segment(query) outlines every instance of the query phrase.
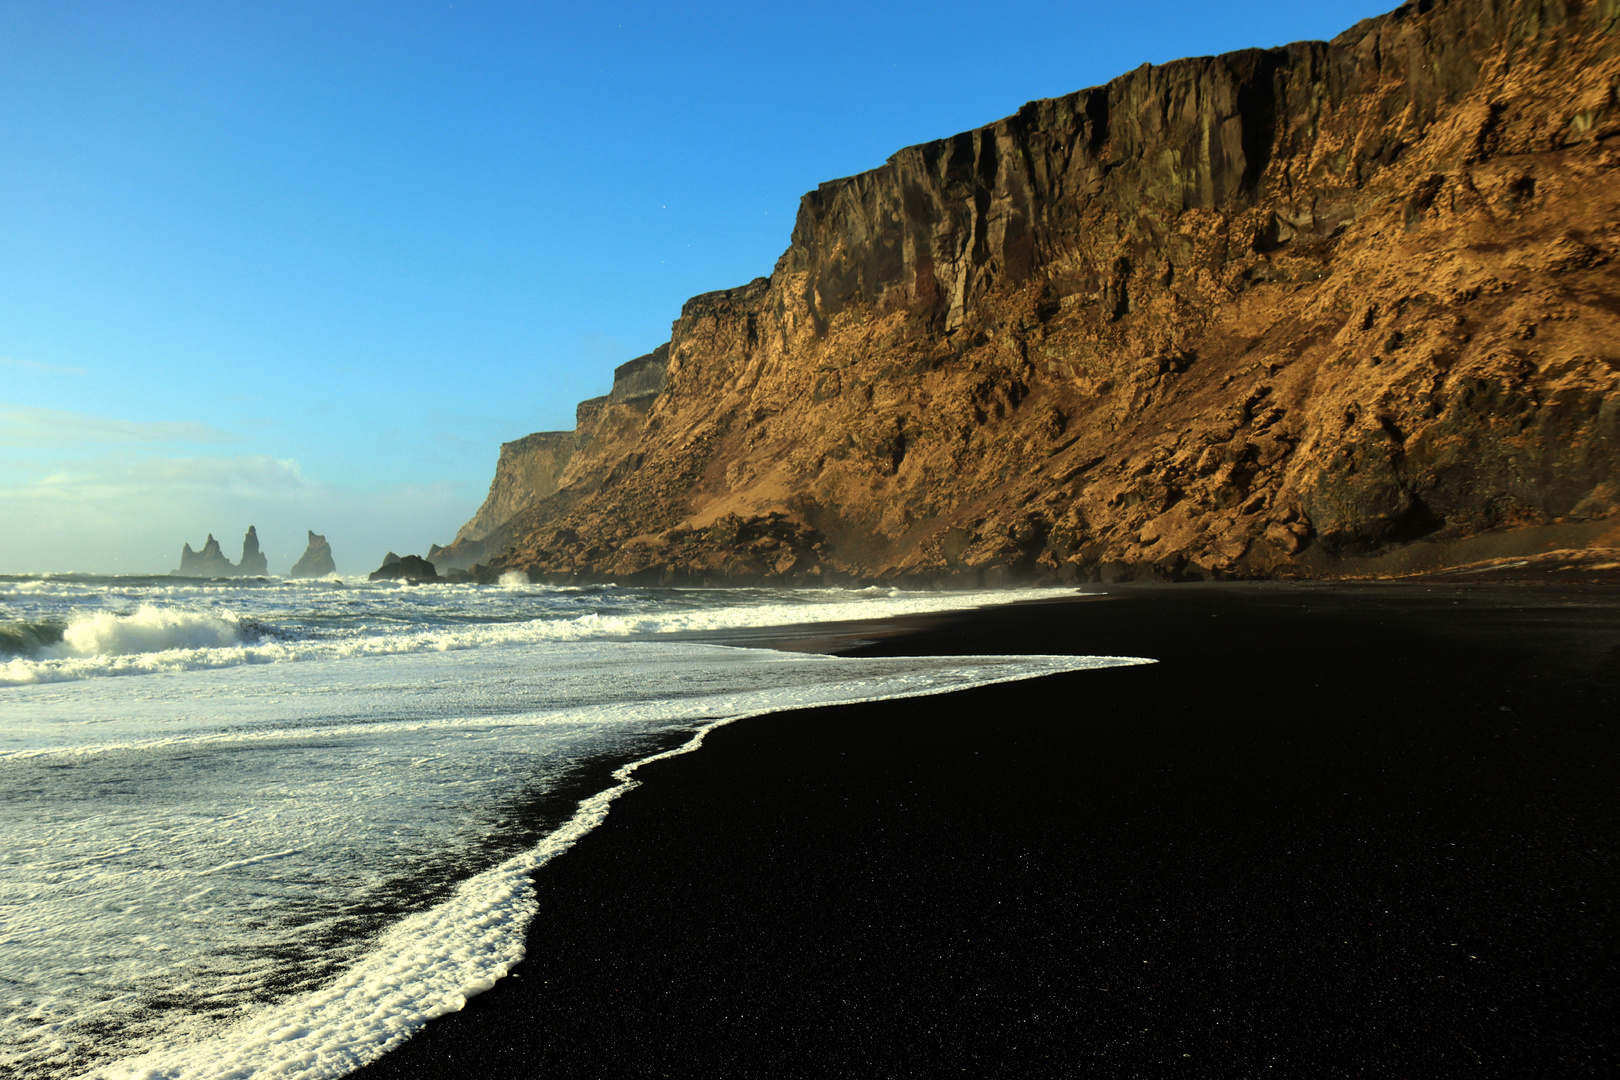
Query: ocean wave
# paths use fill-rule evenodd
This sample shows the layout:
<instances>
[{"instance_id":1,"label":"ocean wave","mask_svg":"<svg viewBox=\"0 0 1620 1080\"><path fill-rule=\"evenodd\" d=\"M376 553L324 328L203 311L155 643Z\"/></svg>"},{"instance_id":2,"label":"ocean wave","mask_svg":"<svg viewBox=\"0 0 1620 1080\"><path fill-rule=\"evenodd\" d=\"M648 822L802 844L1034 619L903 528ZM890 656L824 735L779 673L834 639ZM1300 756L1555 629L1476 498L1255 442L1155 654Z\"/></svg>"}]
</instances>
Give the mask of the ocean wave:
<instances>
[{"instance_id":1,"label":"ocean wave","mask_svg":"<svg viewBox=\"0 0 1620 1080\"><path fill-rule=\"evenodd\" d=\"M0 664L0 686L72 681L96 677L207 670L244 665L524 646L545 643L602 640L655 639L662 636L879 619L966 609L987 605L1078 594L1077 590L1026 589L979 593L909 593L886 589L805 593L791 600L706 607L686 607L621 614L594 612L579 615L556 613L529 620L479 623L365 626L322 636L295 634L221 610L211 612L143 605L133 614L98 613L75 616L63 633L62 642ZM420 598L421 589L406 594Z\"/></svg>"},{"instance_id":2,"label":"ocean wave","mask_svg":"<svg viewBox=\"0 0 1620 1080\"><path fill-rule=\"evenodd\" d=\"M0 656L35 656L42 650L61 642L65 625L54 621L31 622L15 621L0 623Z\"/></svg>"},{"instance_id":3,"label":"ocean wave","mask_svg":"<svg viewBox=\"0 0 1620 1080\"><path fill-rule=\"evenodd\" d=\"M102 611L75 616L63 630L60 643L43 651L52 658L110 657L181 650L217 648L239 644L243 638L241 623L233 616L161 607L144 603L132 614Z\"/></svg>"},{"instance_id":4,"label":"ocean wave","mask_svg":"<svg viewBox=\"0 0 1620 1080\"><path fill-rule=\"evenodd\" d=\"M239 1019L199 1031L199 1039L165 1037L125 1042L132 1055L108 1062L88 1073L89 1080L147 1080L218 1077L336 1080L398 1046L432 1018L464 1009L469 999L490 989L525 958L527 934L539 908L533 875L605 821L615 800L638 785L637 772L648 764L700 749L708 733L739 718L818 705L921 697L1042 675L1152 662L1138 658L1033 656L957 657L849 661L825 657L775 655L752 661L772 668L791 667L795 674L749 690L716 670L707 674L714 692L674 708L665 721L691 732L682 743L620 765L607 787L579 801L570 816L532 846L460 882L443 900L399 919L373 939L353 943L348 961L328 982L242 1011ZM215 866L205 873L241 869L296 856L296 849L281 849Z\"/></svg>"},{"instance_id":5,"label":"ocean wave","mask_svg":"<svg viewBox=\"0 0 1620 1080\"><path fill-rule=\"evenodd\" d=\"M64 623L55 621L0 623L0 657L11 658L0 665L0 686L71 680L99 675L172 671L256 662L245 650L258 642L289 637L274 626L227 611L207 612L142 604L133 612L98 611L75 614ZM267 662L278 657L267 655L257 662Z\"/></svg>"}]
</instances>

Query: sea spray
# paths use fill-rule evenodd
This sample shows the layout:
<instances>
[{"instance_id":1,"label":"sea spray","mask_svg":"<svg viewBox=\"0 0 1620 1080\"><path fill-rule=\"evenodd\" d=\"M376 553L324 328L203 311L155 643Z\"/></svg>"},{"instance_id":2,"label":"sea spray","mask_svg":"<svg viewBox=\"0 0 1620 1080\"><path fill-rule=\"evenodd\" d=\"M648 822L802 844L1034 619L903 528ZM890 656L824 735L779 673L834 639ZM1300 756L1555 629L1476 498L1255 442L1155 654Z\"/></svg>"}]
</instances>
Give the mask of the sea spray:
<instances>
[{"instance_id":1,"label":"sea spray","mask_svg":"<svg viewBox=\"0 0 1620 1080\"><path fill-rule=\"evenodd\" d=\"M0 687L118 676L215 670L238 666L460 650L551 642L653 638L792 624L871 619L961 609L984 603L1075 595L1073 591L1032 589L950 594L879 588L860 590L640 590L600 587L558 588L511 581L500 586L433 584L405 589L391 584L313 581L176 584L170 579L146 579L149 583L96 593L69 579L58 582L56 596L44 591L14 594L12 603L42 627L54 616L65 626L60 642L0 656Z\"/></svg>"},{"instance_id":2,"label":"sea spray","mask_svg":"<svg viewBox=\"0 0 1620 1080\"><path fill-rule=\"evenodd\" d=\"M242 630L232 614L201 612L143 604L133 613L125 614L103 611L76 617L64 629L60 644L47 651L57 657L120 656L178 650L218 648L239 644Z\"/></svg>"}]
</instances>

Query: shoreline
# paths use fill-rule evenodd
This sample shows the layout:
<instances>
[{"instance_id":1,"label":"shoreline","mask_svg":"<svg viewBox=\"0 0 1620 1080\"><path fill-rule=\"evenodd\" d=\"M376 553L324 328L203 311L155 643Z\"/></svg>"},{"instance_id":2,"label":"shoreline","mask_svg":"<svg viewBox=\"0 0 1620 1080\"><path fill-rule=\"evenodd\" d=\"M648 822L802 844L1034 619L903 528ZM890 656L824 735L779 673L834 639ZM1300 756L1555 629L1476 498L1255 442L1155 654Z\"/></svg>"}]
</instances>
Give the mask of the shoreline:
<instances>
[{"instance_id":1,"label":"shoreline","mask_svg":"<svg viewBox=\"0 0 1620 1080\"><path fill-rule=\"evenodd\" d=\"M1251 1074L1269 1066L1300 1073L1588 1075L1616 1063L1616 772L1620 590L1609 586L1187 585L1089 587L1107 599L1013 605L919 619L888 638L852 631L835 650L844 656L1048 652L1154 656L1158 665L1063 674L936 697L774 714L716 728L700 752L649 764L601 825L534 877L541 907L515 973L353 1076L870 1075L1137 1073Z\"/></svg>"}]
</instances>

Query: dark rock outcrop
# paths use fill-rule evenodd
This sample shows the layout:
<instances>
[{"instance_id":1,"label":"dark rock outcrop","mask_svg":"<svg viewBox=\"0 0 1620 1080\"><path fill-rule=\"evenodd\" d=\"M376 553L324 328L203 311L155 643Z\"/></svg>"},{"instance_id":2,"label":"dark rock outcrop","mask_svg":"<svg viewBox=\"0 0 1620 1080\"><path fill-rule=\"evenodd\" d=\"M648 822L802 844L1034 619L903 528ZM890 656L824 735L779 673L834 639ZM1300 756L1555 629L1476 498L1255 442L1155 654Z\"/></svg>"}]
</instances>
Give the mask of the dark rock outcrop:
<instances>
[{"instance_id":1,"label":"dark rock outcrop","mask_svg":"<svg viewBox=\"0 0 1620 1080\"><path fill-rule=\"evenodd\" d=\"M412 555L400 557L390 552L381 567L369 575L370 581L395 580L416 584L421 582L438 580L438 575L434 564L418 556Z\"/></svg>"},{"instance_id":2,"label":"dark rock outcrop","mask_svg":"<svg viewBox=\"0 0 1620 1080\"><path fill-rule=\"evenodd\" d=\"M188 543L184 545L179 569L173 573L179 576L206 577L225 577L238 576L240 570L224 556L218 541L209 533L202 551L194 551Z\"/></svg>"},{"instance_id":3,"label":"dark rock outcrop","mask_svg":"<svg viewBox=\"0 0 1620 1080\"><path fill-rule=\"evenodd\" d=\"M243 553L236 573L242 576L265 576L268 572L268 558L261 552L255 526L250 526L244 538Z\"/></svg>"},{"instance_id":4,"label":"dark rock outcrop","mask_svg":"<svg viewBox=\"0 0 1620 1080\"><path fill-rule=\"evenodd\" d=\"M669 349L668 344L663 344L648 354L638 357L615 368L612 389L607 397L608 403L618 404L641 402L648 404L666 386Z\"/></svg>"},{"instance_id":5,"label":"dark rock outcrop","mask_svg":"<svg viewBox=\"0 0 1620 1080\"><path fill-rule=\"evenodd\" d=\"M292 578L317 578L335 574L336 570L330 546L324 536L308 530L308 543L305 551L294 565L288 575Z\"/></svg>"},{"instance_id":6,"label":"dark rock outcrop","mask_svg":"<svg viewBox=\"0 0 1620 1080\"><path fill-rule=\"evenodd\" d=\"M883 166L805 195L789 247L768 278L687 301L666 348L662 387L638 410L625 398L582 407L568 457L543 485L506 482L512 494L480 522L479 559L548 579L977 582L1245 575L1363 576L1458 564L1487 547L1497 556L1620 546L1620 46L1620 7L1608 0L1416 0L1334 39L1142 67L1099 87L1036 103L981 129L900 151Z\"/></svg>"}]
</instances>

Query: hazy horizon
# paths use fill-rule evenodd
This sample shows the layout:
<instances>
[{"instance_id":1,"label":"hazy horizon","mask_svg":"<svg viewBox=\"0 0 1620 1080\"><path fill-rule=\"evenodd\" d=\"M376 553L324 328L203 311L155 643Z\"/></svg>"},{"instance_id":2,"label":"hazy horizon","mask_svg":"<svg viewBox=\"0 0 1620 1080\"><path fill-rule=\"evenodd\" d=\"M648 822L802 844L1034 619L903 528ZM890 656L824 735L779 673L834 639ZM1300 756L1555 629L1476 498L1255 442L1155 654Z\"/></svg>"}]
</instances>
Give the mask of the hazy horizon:
<instances>
[{"instance_id":1,"label":"hazy horizon","mask_svg":"<svg viewBox=\"0 0 1620 1080\"><path fill-rule=\"evenodd\" d=\"M767 274L787 244L799 197L822 182L878 166L899 148L984 125L1037 100L1102 83L1143 63L1328 36L1394 6L1394 0L1220 5L1162 0L1132 6L1035 4L1011 18L986 17L978 6L835 5L774 10L733 3L682 15L649 4L568 12L504 3L315 5L226 10L199 3L61 5L0 11L0 103L9 155L0 208L0 572L165 573L211 532L234 562L248 525L256 526L273 574L286 573L312 530L328 537L341 573L374 570L387 550L416 554L450 540L483 501L501 441L572 426L575 403L608 390L612 368L664 341L684 299Z\"/></svg>"}]
</instances>

